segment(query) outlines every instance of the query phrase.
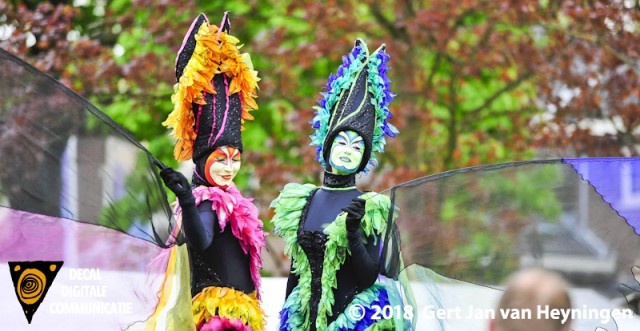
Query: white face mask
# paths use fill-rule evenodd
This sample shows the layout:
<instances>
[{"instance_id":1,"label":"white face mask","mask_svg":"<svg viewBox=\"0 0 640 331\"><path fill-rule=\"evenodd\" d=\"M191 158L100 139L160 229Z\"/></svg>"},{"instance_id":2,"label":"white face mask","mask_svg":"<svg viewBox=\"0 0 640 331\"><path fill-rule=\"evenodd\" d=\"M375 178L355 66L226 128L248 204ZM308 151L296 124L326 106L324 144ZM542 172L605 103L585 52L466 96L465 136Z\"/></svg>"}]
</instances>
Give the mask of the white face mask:
<instances>
[{"instance_id":1,"label":"white face mask","mask_svg":"<svg viewBox=\"0 0 640 331\"><path fill-rule=\"evenodd\" d=\"M224 146L215 150L207 159L205 168L207 180L210 184L225 188L232 184L234 179L240 168L241 164L241 153L238 149L231 147Z\"/></svg>"},{"instance_id":2,"label":"white face mask","mask_svg":"<svg viewBox=\"0 0 640 331\"><path fill-rule=\"evenodd\" d=\"M363 157L365 146L363 139L360 135L353 131L347 130L349 131L343 131L338 134L332 143L329 163L332 169L332 173L340 175L345 175L355 173L359 167Z\"/></svg>"}]
</instances>

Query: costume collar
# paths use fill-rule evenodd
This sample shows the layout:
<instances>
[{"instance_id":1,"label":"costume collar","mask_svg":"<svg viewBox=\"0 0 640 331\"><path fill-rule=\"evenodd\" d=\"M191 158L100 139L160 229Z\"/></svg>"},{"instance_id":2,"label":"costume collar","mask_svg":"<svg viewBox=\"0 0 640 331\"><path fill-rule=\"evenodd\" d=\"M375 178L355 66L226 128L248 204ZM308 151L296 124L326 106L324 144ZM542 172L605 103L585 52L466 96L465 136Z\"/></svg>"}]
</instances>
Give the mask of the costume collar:
<instances>
[{"instance_id":1,"label":"costume collar","mask_svg":"<svg viewBox=\"0 0 640 331\"><path fill-rule=\"evenodd\" d=\"M333 174L325 170L323 182L323 187L330 190L333 189L348 189L355 188L355 174L345 175L339 175Z\"/></svg>"}]
</instances>

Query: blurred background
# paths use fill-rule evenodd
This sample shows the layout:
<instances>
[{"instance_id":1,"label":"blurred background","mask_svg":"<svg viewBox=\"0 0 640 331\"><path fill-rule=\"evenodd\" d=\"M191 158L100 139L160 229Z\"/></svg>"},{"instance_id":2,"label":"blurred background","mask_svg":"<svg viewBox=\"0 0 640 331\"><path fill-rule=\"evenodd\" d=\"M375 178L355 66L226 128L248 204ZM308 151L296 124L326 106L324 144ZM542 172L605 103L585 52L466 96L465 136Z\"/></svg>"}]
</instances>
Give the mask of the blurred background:
<instances>
[{"instance_id":1,"label":"blurred background","mask_svg":"<svg viewBox=\"0 0 640 331\"><path fill-rule=\"evenodd\" d=\"M231 31L244 45L241 51L250 53L261 80L255 120L245 125L243 164L236 182L245 196L253 196L269 231L269 204L287 182L321 183L322 170L309 143L314 106L330 73L335 72L356 38L363 38L371 49L385 42L390 56L392 89L397 95L390 107L395 117L390 121L401 131L397 139L389 139L377 169L357 179L361 188L378 191L415 178L463 167L540 158L598 156L636 156L640 154L640 51L640 4L635 0L590 1L444 0L418 1L256 1L212 1L148 0L16 1L0 0L0 47L30 63L83 96L132 133L163 163L178 167L172 156L173 143L161 123L172 109L171 96L175 79L174 57L192 20L200 13L207 14L212 24L218 24L225 11L231 11ZM281 275L290 268L277 238L269 238L270 251L265 253L265 275ZM104 159L126 160L125 153L98 139L77 149ZM630 168L625 174L631 198L640 196L640 169ZM479 237L472 246L481 247L489 238ZM19 165L3 164L8 173ZM455 238L448 238L447 247L456 246ZM134 165L123 161L128 175ZM136 191L136 185L128 185L126 191Z\"/></svg>"}]
</instances>

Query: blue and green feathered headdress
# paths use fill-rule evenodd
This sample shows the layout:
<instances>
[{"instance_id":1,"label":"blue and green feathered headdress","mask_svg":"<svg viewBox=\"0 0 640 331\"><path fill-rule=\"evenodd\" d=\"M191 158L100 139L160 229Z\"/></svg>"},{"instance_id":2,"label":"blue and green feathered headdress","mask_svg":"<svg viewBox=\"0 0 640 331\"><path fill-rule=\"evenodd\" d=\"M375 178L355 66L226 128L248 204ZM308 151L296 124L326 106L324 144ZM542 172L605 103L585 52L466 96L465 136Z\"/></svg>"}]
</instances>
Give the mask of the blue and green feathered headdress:
<instances>
[{"instance_id":1,"label":"blue and green feathered headdress","mask_svg":"<svg viewBox=\"0 0 640 331\"><path fill-rule=\"evenodd\" d=\"M339 132L349 130L357 132L363 139L365 143L365 151L358 172L367 172L370 165L377 166L376 152L383 152L386 143L385 136L395 137L399 131L387 121L393 117L388 107L394 95L390 90L390 81L387 75L389 56L385 51L385 44L370 55L366 45L362 40L357 39L353 49L347 56L343 57L343 63L338 69L337 74L331 74L326 87L326 92L320 94L324 97L319 100L319 106L315 106L316 113L312 121L312 126L316 131L310 136L312 140L311 145L316 146L317 160L326 168L328 163L331 144Z\"/></svg>"}]
</instances>

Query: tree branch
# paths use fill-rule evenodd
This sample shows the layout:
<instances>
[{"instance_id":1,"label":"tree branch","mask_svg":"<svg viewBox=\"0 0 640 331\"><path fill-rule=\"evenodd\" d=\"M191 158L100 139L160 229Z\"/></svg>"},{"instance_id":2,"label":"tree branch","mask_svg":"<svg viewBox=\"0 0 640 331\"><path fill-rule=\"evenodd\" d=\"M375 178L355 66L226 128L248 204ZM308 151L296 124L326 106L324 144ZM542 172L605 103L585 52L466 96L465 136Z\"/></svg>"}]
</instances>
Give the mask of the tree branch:
<instances>
[{"instance_id":1,"label":"tree branch","mask_svg":"<svg viewBox=\"0 0 640 331\"><path fill-rule=\"evenodd\" d=\"M429 75L427 79L427 84L426 86L428 90L432 88L433 86L433 80L438 68L439 68L441 62L442 56L442 54L439 50L436 55L436 57L430 71Z\"/></svg>"},{"instance_id":2,"label":"tree branch","mask_svg":"<svg viewBox=\"0 0 640 331\"><path fill-rule=\"evenodd\" d=\"M628 65L633 68L636 73L636 74L640 74L640 67L638 63L624 54L623 54L619 52L611 46L607 44L603 44L598 41L600 40L596 41L597 44L601 44L607 50L615 57L622 62Z\"/></svg>"},{"instance_id":3,"label":"tree branch","mask_svg":"<svg viewBox=\"0 0 640 331\"><path fill-rule=\"evenodd\" d=\"M413 7L413 5L412 0L405 0L405 13L412 17L415 17L415 10Z\"/></svg>"},{"instance_id":4,"label":"tree branch","mask_svg":"<svg viewBox=\"0 0 640 331\"><path fill-rule=\"evenodd\" d=\"M475 58L475 57L481 49L483 49L486 45L488 41L490 36L493 32L495 27L495 24L491 24L485 31L481 39L476 45L473 49L470 54L470 58Z\"/></svg>"},{"instance_id":5,"label":"tree branch","mask_svg":"<svg viewBox=\"0 0 640 331\"><path fill-rule=\"evenodd\" d=\"M530 107L524 107L519 109L508 109L492 111L483 113L483 118L492 117L496 117L513 113L520 112ZM465 114L466 122L462 124L462 130L466 130L470 128L474 124L476 124L479 119L479 115L482 113L476 113L474 114Z\"/></svg>"},{"instance_id":6,"label":"tree branch","mask_svg":"<svg viewBox=\"0 0 640 331\"><path fill-rule=\"evenodd\" d=\"M516 79L510 82L501 89L495 92L493 95L486 99L484 103L477 107L467 112L467 115L476 116L480 112L491 105L493 102L503 94L512 90L516 88L523 82L533 76L533 72L527 71Z\"/></svg>"},{"instance_id":7,"label":"tree branch","mask_svg":"<svg viewBox=\"0 0 640 331\"><path fill-rule=\"evenodd\" d=\"M449 112L450 116L447 127L448 131L447 147L446 156L444 161L446 169L450 169L453 161L453 155L457 146L457 107L458 109L456 99L457 95L456 88L457 74L454 72L451 77L449 84Z\"/></svg>"},{"instance_id":8,"label":"tree branch","mask_svg":"<svg viewBox=\"0 0 640 331\"><path fill-rule=\"evenodd\" d=\"M394 38L403 40L409 44L411 44L411 40L405 28L399 28L395 27L393 23L386 18L382 13L380 6L378 2L374 2L371 6L371 12L375 18L377 22L381 24Z\"/></svg>"}]
</instances>

